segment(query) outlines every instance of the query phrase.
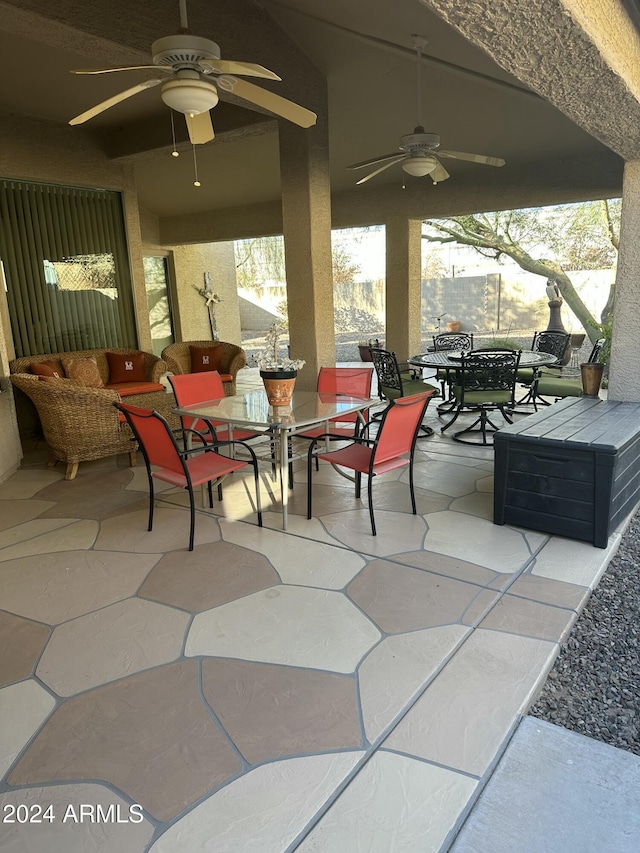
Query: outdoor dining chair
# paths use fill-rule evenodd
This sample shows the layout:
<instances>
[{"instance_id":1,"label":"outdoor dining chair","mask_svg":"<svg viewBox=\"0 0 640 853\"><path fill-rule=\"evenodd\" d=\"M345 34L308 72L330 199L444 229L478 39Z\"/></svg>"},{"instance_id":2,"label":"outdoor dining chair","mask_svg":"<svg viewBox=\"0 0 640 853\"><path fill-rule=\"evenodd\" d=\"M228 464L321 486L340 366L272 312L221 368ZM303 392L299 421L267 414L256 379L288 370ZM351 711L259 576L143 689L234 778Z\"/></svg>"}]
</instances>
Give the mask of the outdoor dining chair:
<instances>
[{"instance_id":1,"label":"outdoor dining chair","mask_svg":"<svg viewBox=\"0 0 640 853\"><path fill-rule=\"evenodd\" d=\"M465 411L478 414L477 419L469 426L453 434L453 438L461 443L486 445L493 443L488 440L488 434L498 431L499 427L495 425L488 415L497 410L508 424L513 422L510 415L515 405L515 388L521 352L492 348L487 348L460 355L460 366L455 369L455 377L452 381L452 394L455 400L455 406L452 410L453 416L441 429L442 434L456 422L459 416ZM474 433L480 434L481 441L461 437Z\"/></svg>"},{"instance_id":2,"label":"outdoor dining chair","mask_svg":"<svg viewBox=\"0 0 640 853\"><path fill-rule=\"evenodd\" d=\"M257 461L253 448L241 441L224 441L181 450L167 421L157 412L117 402L113 406L123 413L143 453L149 482L149 512L148 531L152 531L154 510L154 478L161 480L188 491L190 503L190 524L189 551L193 551L195 528L195 504L193 488L206 483L208 488L209 506L213 507L212 483L218 484L229 474L249 466L253 466L258 524L262 528L262 518ZM221 447L241 445L250 457L247 461L228 457L218 452Z\"/></svg>"},{"instance_id":3,"label":"outdoor dining chair","mask_svg":"<svg viewBox=\"0 0 640 853\"><path fill-rule=\"evenodd\" d=\"M393 399L383 413L375 438L366 438L367 428L347 446L331 451L318 451L316 446L325 439L322 435L313 438L308 451L307 478L307 519L312 518L312 465L314 458L326 461L333 465L355 471L355 496L359 499L361 495L361 480L363 474L367 475L367 493L372 535L376 536L376 530L372 494L372 485L374 476L402 467L409 466L409 483L413 515L416 511L413 472L414 452L420 426L431 397L436 393L434 388L418 394Z\"/></svg>"},{"instance_id":4,"label":"outdoor dining chair","mask_svg":"<svg viewBox=\"0 0 640 853\"><path fill-rule=\"evenodd\" d=\"M206 371L204 372L169 376L178 407L186 407L213 400L224 399L225 393L223 381L218 371ZM229 425L222 421L197 419L181 416L183 430L190 430L184 434L205 444L212 441L216 443L222 440L229 440ZM275 478L275 450L272 433L245 430L234 427L232 431L233 438L242 441L249 441L255 438L267 436L270 440L272 473ZM293 462L289 463L289 485L292 489L293 477Z\"/></svg>"},{"instance_id":5,"label":"outdoor dining chair","mask_svg":"<svg viewBox=\"0 0 640 853\"><path fill-rule=\"evenodd\" d=\"M583 395L583 391L581 378L562 377L559 371L554 371L550 368L542 368L535 380L535 395L546 405L550 405L549 401L541 399L545 397L553 397L556 401L568 397L579 397ZM594 363L598 362L605 344L605 338L596 340L589 357L587 363Z\"/></svg>"},{"instance_id":6,"label":"outdoor dining chair","mask_svg":"<svg viewBox=\"0 0 640 853\"><path fill-rule=\"evenodd\" d=\"M467 352L473 349L473 333L461 332L443 332L433 336L433 349L435 352L448 351L454 351ZM451 375L450 369L439 368L436 374L436 378L440 382L441 390L441 396L445 402L440 404L438 408L439 413L450 410L451 406L448 401L450 398L449 380Z\"/></svg>"},{"instance_id":7,"label":"outdoor dining chair","mask_svg":"<svg viewBox=\"0 0 640 853\"><path fill-rule=\"evenodd\" d=\"M559 366L563 361L565 356L571 345L571 335L565 331L547 330L534 332L531 347L532 352L543 352L555 356ZM549 403L537 395L535 381L539 373L539 368L532 368L524 367L518 369L517 382L528 387L527 393L517 401L517 405L532 404L537 412L537 404L549 405Z\"/></svg>"},{"instance_id":8,"label":"outdoor dining chair","mask_svg":"<svg viewBox=\"0 0 640 853\"><path fill-rule=\"evenodd\" d=\"M180 408L225 398L224 385L219 371L206 371L206 372L172 375L168 377L172 387L176 401ZM182 429L202 443L229 439L229 424L219 421L211 421L181 416ZM259 436L259 432L238 429L234 427L233 432L233 437L243 442Z\"/></svg>"},{"instance_id":9,"label":"outdoor dining chair","mask_svg":"<svg viewBox=\"0 0 640 853\"><path fill-rule=\"evenodd\" d=\"M381 398L391 401L404 397L418 394L426 390L437 391L434 387L421 379L417 379L409 372L401 372L395 353L381 348L370 347L371 354L378 381L378 387ZM421 425L422 437L427 437L433 435L433 429L425 425Z\"/></svg>"},{"instance_id":10,"label":"outdoor dining chair","mask_svg":"<svg viewBox=\"0 0 640 853\"><path fill-rule=\"evenodd\" d=\"M366 399L370 397L373 370L371 368L321 367L318 375L317 388L318 393L339 396L347 396ZM296 434L296 438L312 440L320 435L324 436L329 440L345 440L353 439L368 422L368 409L363 409L360 415L356 412L338 416L330 420L329 433L323 425Z\"/></svg>"}]
</instances>

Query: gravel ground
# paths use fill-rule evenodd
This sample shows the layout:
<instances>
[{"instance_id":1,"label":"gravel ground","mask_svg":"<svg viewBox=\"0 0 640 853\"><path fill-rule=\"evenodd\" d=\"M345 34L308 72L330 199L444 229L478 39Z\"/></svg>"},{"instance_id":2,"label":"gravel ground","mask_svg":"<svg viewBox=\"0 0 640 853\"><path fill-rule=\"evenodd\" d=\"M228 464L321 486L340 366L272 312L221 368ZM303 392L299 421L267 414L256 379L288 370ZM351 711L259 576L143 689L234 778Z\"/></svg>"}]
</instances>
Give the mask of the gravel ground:
<instances>
[{"instance_id":1,"label":"gravel ground","mask_svg":"<svg viewBox=\"0 0 640 853\"><path fill-rule=\"evenodd\" d=\"M540 695L530 711L531 715L595 739L640 755L640 631L638 625L638 604L640 600L640 514L633 519L622 540L619 550L604 574L561 651Z\"/></svg>"}]
</instances>

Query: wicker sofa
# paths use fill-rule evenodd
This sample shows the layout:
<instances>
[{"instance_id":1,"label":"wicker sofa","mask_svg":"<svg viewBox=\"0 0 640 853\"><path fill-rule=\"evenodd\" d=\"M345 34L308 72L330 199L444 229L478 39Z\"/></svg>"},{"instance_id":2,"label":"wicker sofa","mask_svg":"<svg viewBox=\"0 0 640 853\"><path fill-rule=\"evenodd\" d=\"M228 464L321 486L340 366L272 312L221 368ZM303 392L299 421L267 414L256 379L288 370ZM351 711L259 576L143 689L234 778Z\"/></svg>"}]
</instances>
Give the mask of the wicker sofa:
<instances>
[{"instance_id":1,"label":"wicker sofa","mask_svg":"<svg viewBox=\"0 0 640 853\"><path fill-rule=\"evenodd\" d=\"M176 404L173 393L168 393L158 379L168 370L163 360L150 353L144 353L145 382L122 383L110 386L108 362L105 349L98 349L21 357L10 362L11 382L34 403L45 439L51 451L50 465L60 460L67 463L66 479L73 479L76 475L79 463L134 450L130 430L112 404L123 398L130 404L158 411L165 416L173 428L179 428L179 418L170 412ZM67 378L58 378L51 381L43 381L31 372L30 364L48 362L59 370L62 358L83 358L94 357L105 388L89 387ZM136 355L141 351L130 348L109 348L109 352Z\"/></svg>"},{"instance_id":2,"label":"wicker sofa","mask_svg":"<svg viewBox=\"0 0 640 853\"><path fill-rule=\"evenodd\" d=\"M208 340L191 340L172 344L163 349L161 357L165 362L169 371L177 375L191 373L191 358L190 347L212 347L220 344L222 350L218 370L221 375L226 396L233 396L236 392L236 379L238 371L246 365L246 356L244 351L240 346L231 343Z\"/></svg>"}]
</instances>

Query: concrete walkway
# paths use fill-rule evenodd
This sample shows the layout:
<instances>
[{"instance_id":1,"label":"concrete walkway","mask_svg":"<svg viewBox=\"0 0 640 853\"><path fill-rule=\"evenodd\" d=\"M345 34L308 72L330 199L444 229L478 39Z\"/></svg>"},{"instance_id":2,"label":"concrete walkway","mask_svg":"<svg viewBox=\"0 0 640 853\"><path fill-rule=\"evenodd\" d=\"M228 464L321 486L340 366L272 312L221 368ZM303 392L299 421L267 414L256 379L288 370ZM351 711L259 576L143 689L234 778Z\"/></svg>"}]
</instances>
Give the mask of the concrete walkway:
<instances>
[{"instance_id":1,"label":"concrete walkway","mask_svg":"<svg viewBox=\"0 0 640 853\"><path fill-rule=\"evenodd\" d=\"M526 717L519 726L496 769L452 847L450 853L637 853L640 847L640 757L636 755L531 717Z\"/></svg>"}]
</instances>

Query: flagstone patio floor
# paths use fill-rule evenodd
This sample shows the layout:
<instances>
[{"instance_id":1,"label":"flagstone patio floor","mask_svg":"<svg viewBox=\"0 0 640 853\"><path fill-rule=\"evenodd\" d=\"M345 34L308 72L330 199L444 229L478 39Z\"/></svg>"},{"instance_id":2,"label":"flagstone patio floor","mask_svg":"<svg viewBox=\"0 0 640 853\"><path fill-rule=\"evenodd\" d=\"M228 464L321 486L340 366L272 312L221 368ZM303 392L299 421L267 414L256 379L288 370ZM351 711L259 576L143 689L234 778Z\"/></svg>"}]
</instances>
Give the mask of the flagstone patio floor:
<instances>
[{"instance_id":1,"label":"flagstone patio floor","mask_svg":"<svg viewBox=\"0 0 640 853\"><path fill-rule=\"evenodd\" d=\"M415 469L418 515L411 515L406 471L387 474L373 485L378 535L371 537L367 506L354 498L353 486L325 464L314 475L314 519L306 520L305 465L296 466L288 531L283 533L268 465L261 479L266 527L257 528L251 481L235 474L225 485L223 502L197 513L195 550L189 554L187 495L161 486L153 532L147 532L147 482L143 463L130 470L127 457L82 464L76 481L64 481L62 470L48 468L43 444L27 452L22 468L0 487L0 849L4 852L247 853L379 853L447 850L477 798L521 718L542 685L559 649L620 541L618 531L604 550L561 538L492 523L492 449L465 447L437 434L419 441Z\"/></svg>"}]
</instances>

